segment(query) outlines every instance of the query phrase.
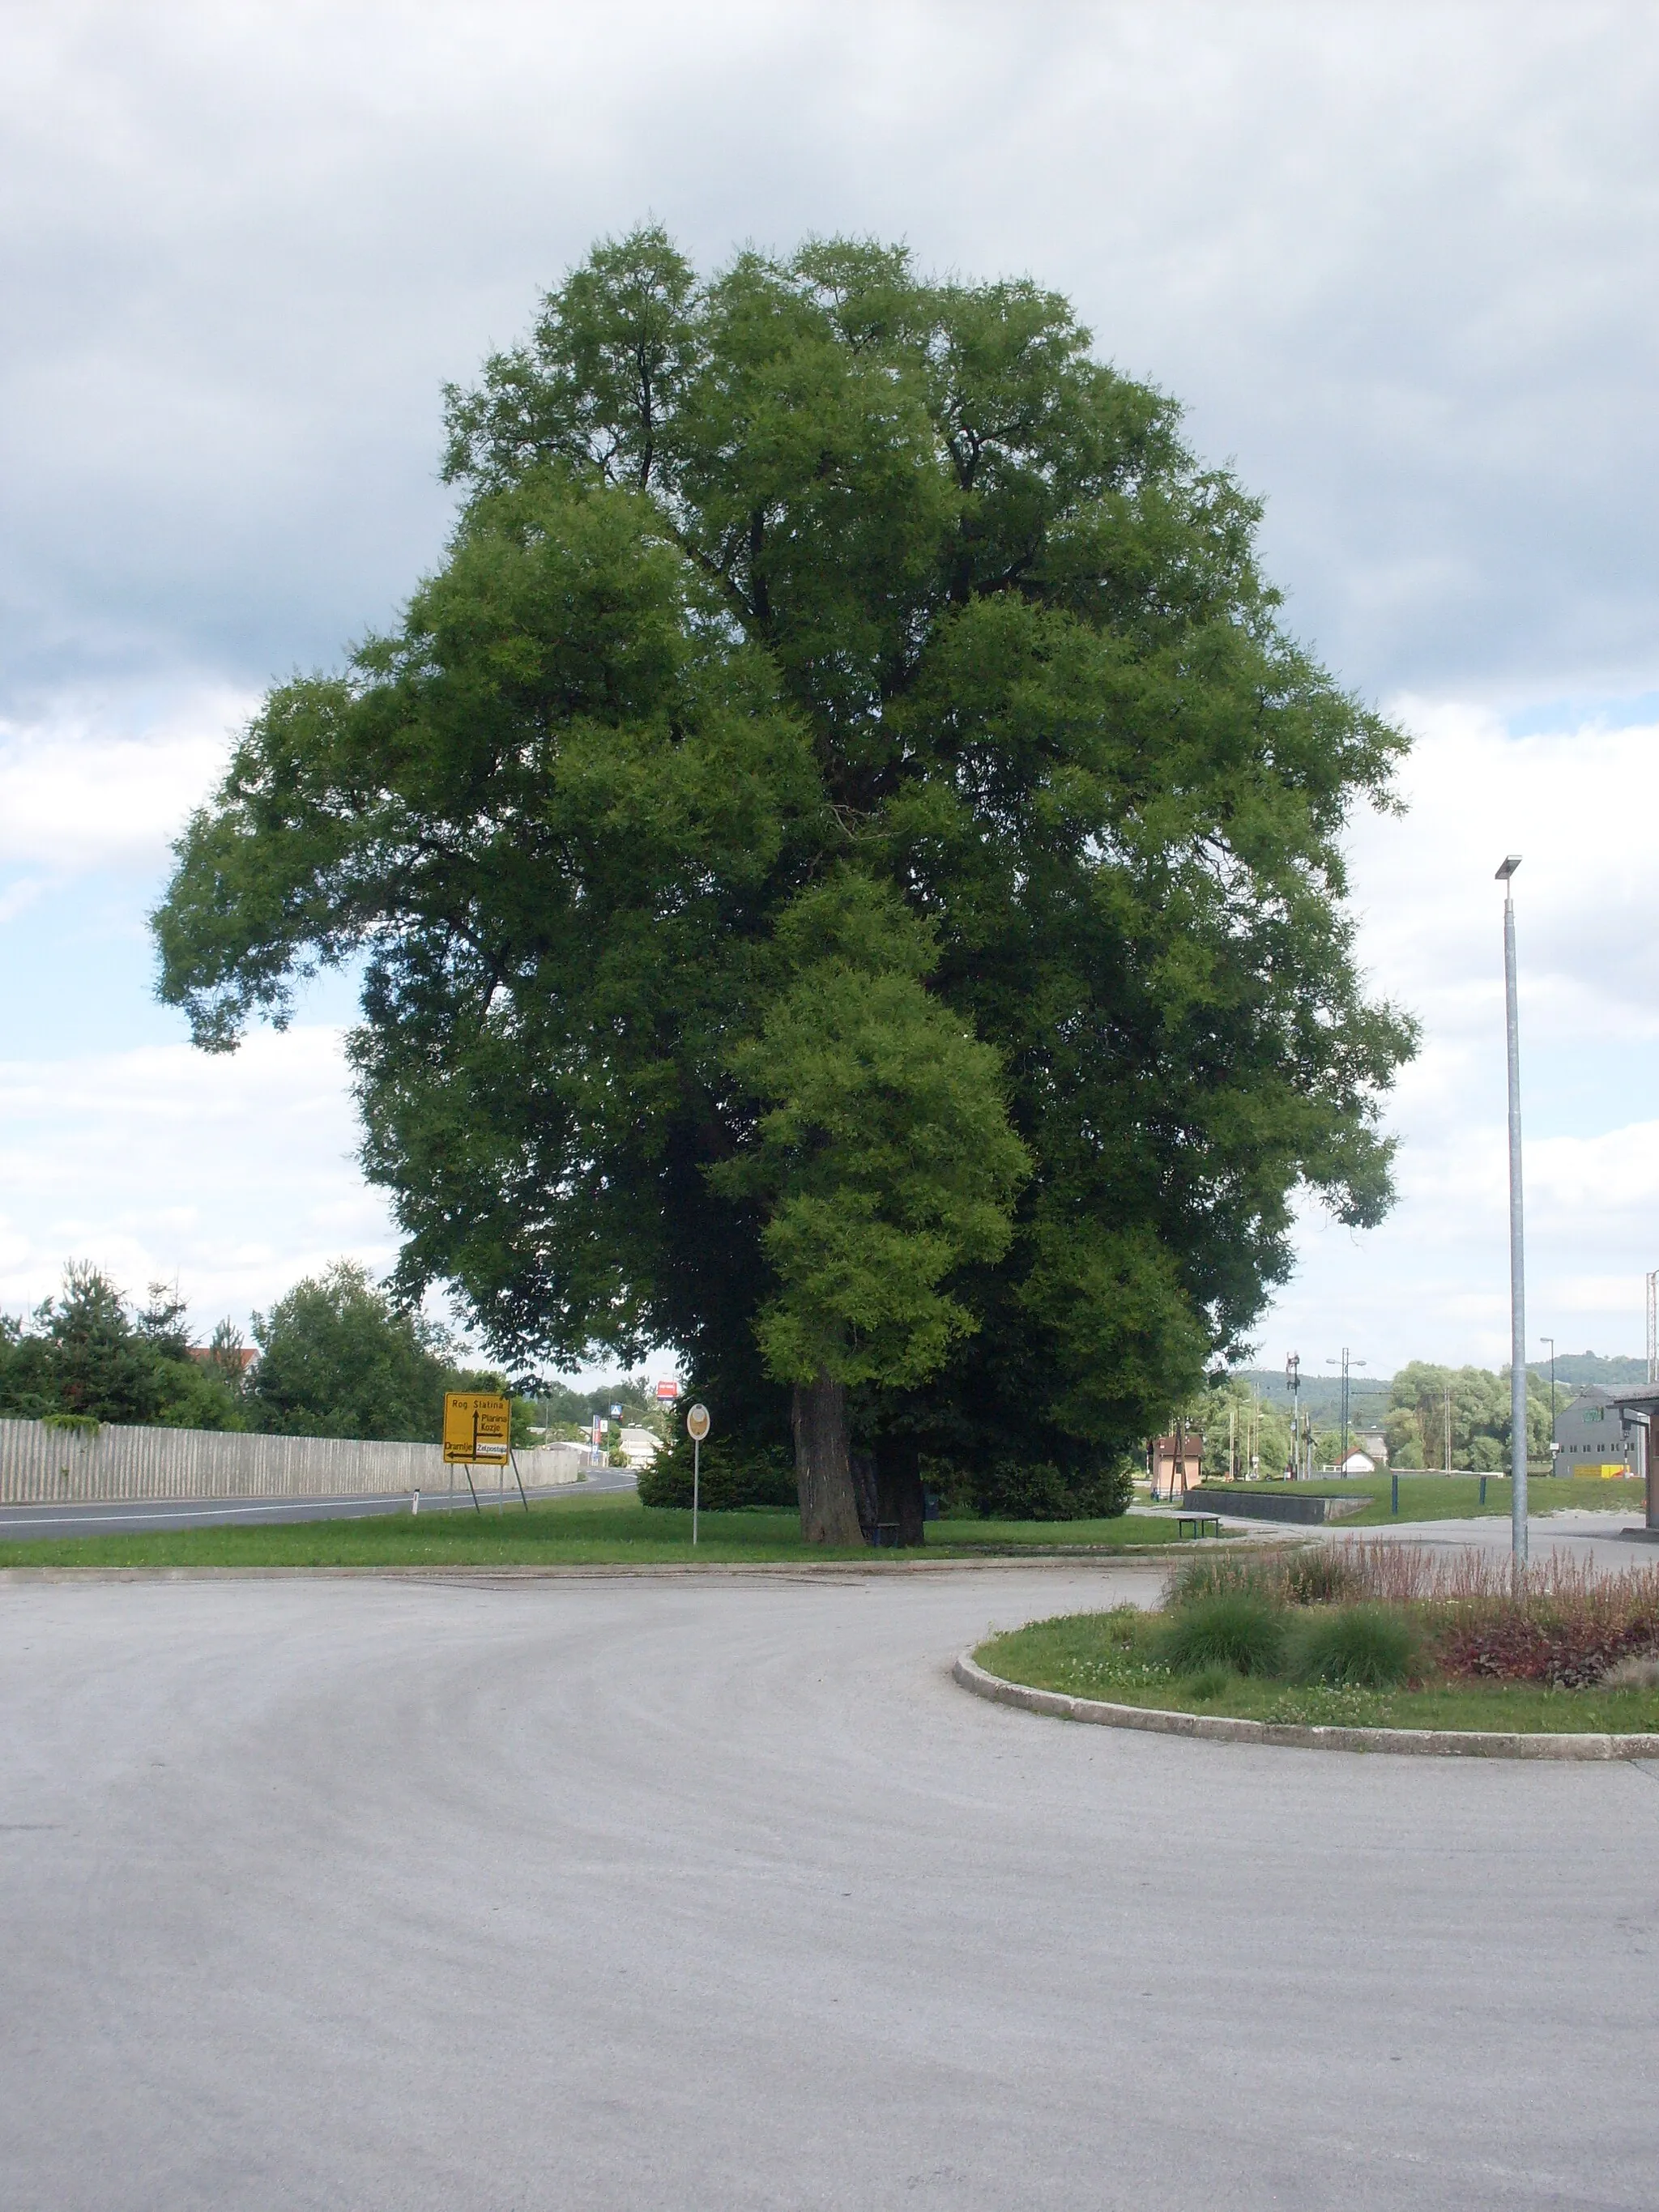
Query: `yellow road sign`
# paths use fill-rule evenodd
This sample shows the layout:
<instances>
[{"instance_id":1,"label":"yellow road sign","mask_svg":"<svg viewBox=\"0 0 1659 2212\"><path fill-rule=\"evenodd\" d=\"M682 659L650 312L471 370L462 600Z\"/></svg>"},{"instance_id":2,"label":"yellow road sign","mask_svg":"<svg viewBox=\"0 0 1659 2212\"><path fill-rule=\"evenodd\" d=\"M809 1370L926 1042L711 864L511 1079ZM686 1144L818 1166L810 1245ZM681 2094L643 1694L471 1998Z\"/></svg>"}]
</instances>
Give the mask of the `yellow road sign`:
<instances>
[{"instance_id":1,"label":"yellow road sign","mask_svg":"<svg viewBox=\"0 0 1659 2212\"><path fill-rule=\"evenodd\" d=\"M445 1395L442 1457L446 1464L484 1462L499 1465L510 1458L511 1405L507 1396L490 1394L456 1393Z\"/></svg>"}]
</instances>

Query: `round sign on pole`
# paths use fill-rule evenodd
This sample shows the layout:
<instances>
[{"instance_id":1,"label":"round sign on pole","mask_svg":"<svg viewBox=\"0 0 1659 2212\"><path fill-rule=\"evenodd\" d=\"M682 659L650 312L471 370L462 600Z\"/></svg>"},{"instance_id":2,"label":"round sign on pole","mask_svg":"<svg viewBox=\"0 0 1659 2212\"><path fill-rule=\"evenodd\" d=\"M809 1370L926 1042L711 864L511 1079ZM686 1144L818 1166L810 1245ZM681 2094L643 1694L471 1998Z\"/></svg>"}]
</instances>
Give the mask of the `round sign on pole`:
<instances>
[{"instance_id":1,"label":"round sign on pole","mask_svg":"<svg viewBox=\"0 0 1659 2212\"><path fill-rule=\"evenodd\" d=\"M686 1419L687 1432L694 1441L700 1442L709 1434L710 1417L706 1407L699 1402L692 1405L688 1410Z\"/></svg>"}]
</instances>

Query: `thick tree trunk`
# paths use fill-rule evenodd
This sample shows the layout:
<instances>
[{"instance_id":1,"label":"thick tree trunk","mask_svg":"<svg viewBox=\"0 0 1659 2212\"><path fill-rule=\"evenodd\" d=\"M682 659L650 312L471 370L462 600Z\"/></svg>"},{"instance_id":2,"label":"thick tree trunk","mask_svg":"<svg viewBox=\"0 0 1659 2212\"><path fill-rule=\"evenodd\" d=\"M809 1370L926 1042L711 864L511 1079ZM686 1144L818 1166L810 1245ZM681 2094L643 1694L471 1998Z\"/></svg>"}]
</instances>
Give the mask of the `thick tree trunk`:
<instances>
[{"instance_id":1,"label":"thick tree trunk","mask_svg":"<svg viewBox=\"0 0 1659 2212\"><path fill-rule=\"evenodd\" d=\"M861 1534L866 1542L873 1545L878 1542L878 1525L879 1519L878 1486L878 1464L876 1453L866 1449L853 1449L849 1455L852 1483Z\"/></svg>"},{"instance_id":2,"label":"thick tree trunk","mask_svg":"<svg viewBox=\"0 0 1659 2212\"><path fill-rule=\"evenodd\" d=\"M925 1543L924 1500L920 1462L920 1445L915 1438L882 1437L877 1443L877 1517L882 1524L896 1524L898 1543L908 1547Z\"/></svg>"},{"instance_id":3,"label":"thick tree trunk","mask_svg":"<svg viewBox=\"0 0 1659 2212\"><path fill-rule=\"evenodd\" d=\"M792 1410L801 1528L807 1542L851 1547L860 1544L862 1538L852 1479L845 1387L822 1372L812 1383L794 1387Z\"/></svg>"}]
</instances>

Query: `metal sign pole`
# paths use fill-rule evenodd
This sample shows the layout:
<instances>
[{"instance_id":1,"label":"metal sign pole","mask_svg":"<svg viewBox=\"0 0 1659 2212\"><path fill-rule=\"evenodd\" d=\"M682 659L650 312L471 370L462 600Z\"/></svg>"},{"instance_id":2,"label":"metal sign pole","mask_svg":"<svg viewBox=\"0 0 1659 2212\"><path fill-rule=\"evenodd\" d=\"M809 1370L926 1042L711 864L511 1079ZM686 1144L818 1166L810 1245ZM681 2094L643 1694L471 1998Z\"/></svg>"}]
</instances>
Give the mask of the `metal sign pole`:
<instances>
[{"instance_id":1,"label":"metal sign pole","mask_svg":"<svg viewBox=\"0 0 1659 2212\"><path fill-rule=\"evenodd\" d=\"M509 1457L518 1486L520 1489L524 1509L528 1516L530 1510L528 1506L527 1496L525 1492L521 1474L517 1464L516 1455L509 1451Z\"/></svg>"},{"instance_id":2,"label":"metal sign pole","mask_svg":"<svg viewBox=\"0 0 1659 2212\"><path fill-rule=\"evenodd\" d=\"M1524 1321L1524 1265L1516 957L1511 878L1522 856L1510 854L1496 873L1505 887L1504 924L1507 1048L1510 1266L1511 1285L1511 1480L1512 1562L1516 1573L1524 1573L1528 1562L1528 1485L1527 1403Z\"/></svg>"},{"instance_id":3,"label":"metal sign pole","mask_svg":"<svg viewBox=\"0 0 1659 2212\"><path fill-rule=\"evenodd\" d=\"M709 1433L710 1419L707 1407L696 1402L687 1410L686 1429L693 1442L694 1458L692 1543L695 1547L697 1543L700 1498L700 1443Z\"/></svg>"}]
</instances>

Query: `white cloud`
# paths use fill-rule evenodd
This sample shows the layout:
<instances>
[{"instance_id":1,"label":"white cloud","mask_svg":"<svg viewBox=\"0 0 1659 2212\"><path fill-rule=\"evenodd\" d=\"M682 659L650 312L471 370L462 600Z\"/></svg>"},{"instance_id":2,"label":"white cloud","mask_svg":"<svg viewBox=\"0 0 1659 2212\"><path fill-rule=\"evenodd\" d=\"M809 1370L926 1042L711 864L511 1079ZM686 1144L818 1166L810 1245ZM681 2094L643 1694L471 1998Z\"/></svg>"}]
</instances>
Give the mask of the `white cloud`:
<instances>
[{"instance_id":1,"label":"white cloud","mask_svg":"<svg viewBox=\"0 0 1659 2212\"><path fill-rule=\"evenodd\" d=\"M1504 1360L1508 1352L1508 1231L1501 888L1492 878L1505 852L1524 855L1515 881L1519 957L1528 1334L1535 1358L1541 1330L1577 1348L1634 1351L1642 1344L1644 1273L1659 1262L1659 1125L1650 1116L1659 1077L1659 994L1644 839L1629 832L1659 808L1659 728L1589 726L1512 738L1492 713L1408 700L1399 711L1418 740L1402 782L1410 811L1402 820L1365 820L1352 841L1360 956L1376 988L1417 1011L1425 1025L1422 1056L1402 1077L1388 1117L1400 1140L1397 1208L1382 1229L1358 1236L1310 1217L1299 1237L1302 1265L1258 1333L1266 1357L1340 1332L1386 1370L1414 1356Z\"/></svg>"},{"instance_id":2,"label":"white cloud","mask_svg":"<svg viewBox=\"0 0 1659 2212\"><path fill-rule=\"evenodd\" d=\"M164 861L190 811L204 799L226 765L231 730L246 719L253 703L251 696L214 688L173 700L160 713L139 701L120 711L106 705L81 707L64 700L39 720L0 720L0 864L13 863L32 872L0 902L0 921L22 910L50 879L106 867L154 869Z\"/></svg>"},{"instance_id":3,"label":"white cloud","mask_svg":"<svg viewBox=\"0 0 1659 2212\"><path fill-rule=\"evenodd\" d=\"M372 0L257 10L87 0L9 15L0 27L0 125L16 189L0 218L0 280L12 311L0 371L9 521L0 577L11 663L68 680L89 659L207 664L256 684L385 619L441 543L447 503L434 481L439 386L526 326L538 292L592 240L654 210L702 260L835 227L908 238L925 261L981 274L1025 269L1073 292L1109 356L1191 402L1196 441L1268 495L1268 549L1294 615L1353 683L1540 686L1568 666L1611 689L1613 671L1650 668L1659 518L1646 492L1659 441L1645 371L1658 331L1659 17L1635 6L1343 4L973 4L973 0L564 0L556 8L484 0L466 10Z\"/></svg>"},{"instance_id":4,"label":"white cloud","mask_svg":"<svg viewBox=\"0 0 1659 2212\"><path fill-rule=\"evenodd\" d=\"M65 1259L92 1260L131 1293L153 1279L178 1280L199 1324L267 1306L300 1276L347 1255L382 1273L395 1257L396 1238L382 1199L365 1184L353 1158L358 1139L337 1030L300 1026L283 1035L258 1032L234 1056L206 1056L183 1044L50 1063L0 1063L0 1309L29 1306L54 1289Z\"/></svg>"}]
</instances>

